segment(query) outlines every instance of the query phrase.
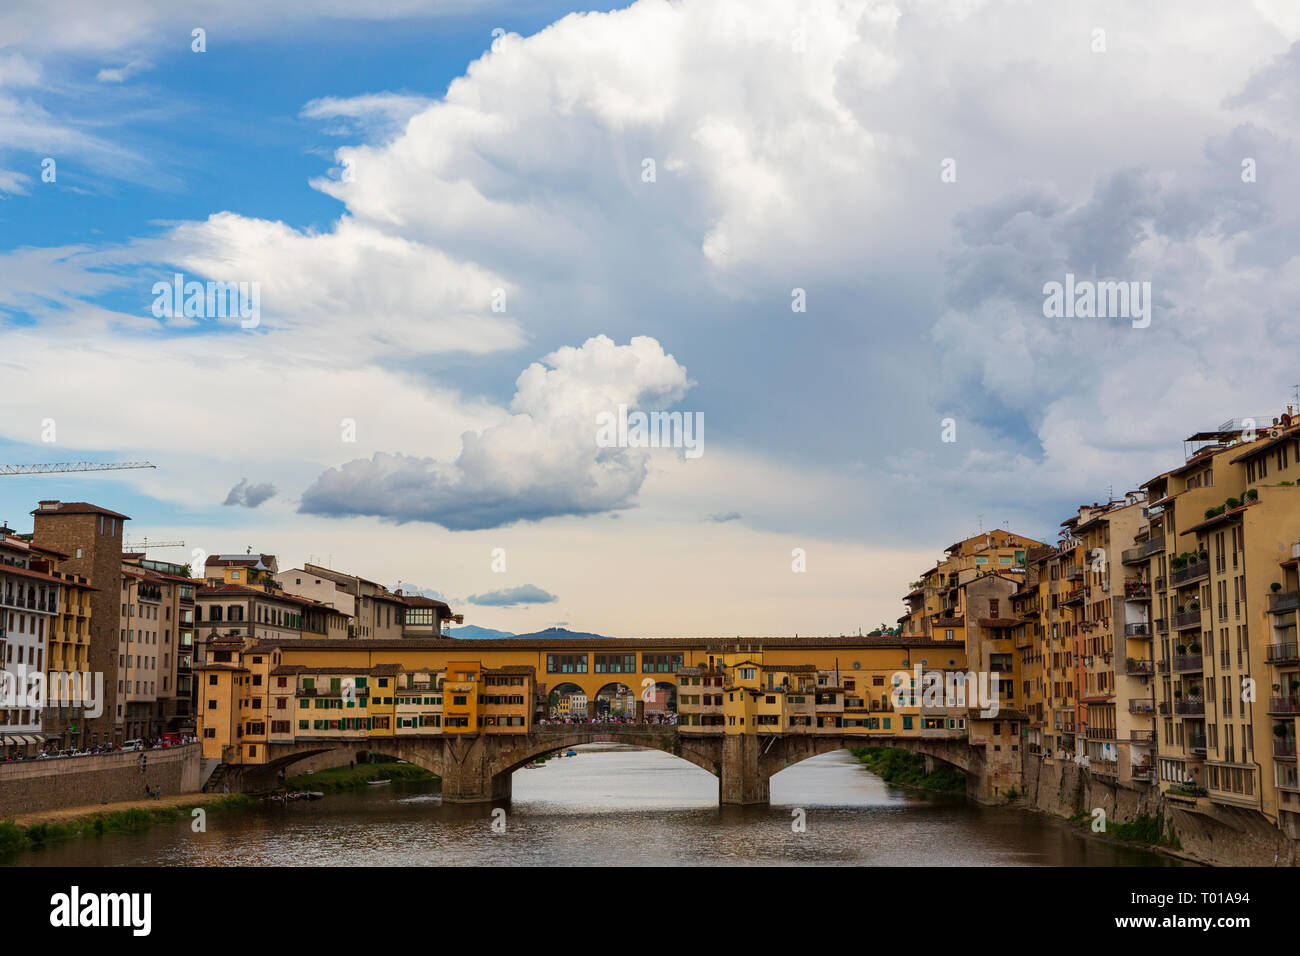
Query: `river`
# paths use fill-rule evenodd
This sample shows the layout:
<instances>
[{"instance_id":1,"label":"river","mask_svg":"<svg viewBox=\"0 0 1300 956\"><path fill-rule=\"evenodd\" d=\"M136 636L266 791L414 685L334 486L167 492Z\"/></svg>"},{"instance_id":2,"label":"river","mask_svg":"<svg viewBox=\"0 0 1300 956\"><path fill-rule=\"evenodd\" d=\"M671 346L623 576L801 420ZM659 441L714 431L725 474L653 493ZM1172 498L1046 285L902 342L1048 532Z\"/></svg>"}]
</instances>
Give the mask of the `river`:
<instances>
[{"instance_id":1,"label":"river","mask_svg":"<svg viewBox=\"0 0 1300 956\"><path fill-rule=\"evenodd\" d=\"M105 866L136 865L192 866L559 865L1014 865L1165 866L1176 862L1160 855L1092 839L1058 819L1021 810L973 806L960 798L932 796L888 785L843 751L807 760L772 777L769 807L718 807L716 778L699 768L659 751L580 750L578 756L515 772L512 800L494 832L492 807L442 804L433 785L400 782L306 802L209 815L205 833L192 833L189 821L157 826L145 832L75 839L19 857L17 865ZM791 826L802 817L802 833Z\"/></svg>"}]
</instances>

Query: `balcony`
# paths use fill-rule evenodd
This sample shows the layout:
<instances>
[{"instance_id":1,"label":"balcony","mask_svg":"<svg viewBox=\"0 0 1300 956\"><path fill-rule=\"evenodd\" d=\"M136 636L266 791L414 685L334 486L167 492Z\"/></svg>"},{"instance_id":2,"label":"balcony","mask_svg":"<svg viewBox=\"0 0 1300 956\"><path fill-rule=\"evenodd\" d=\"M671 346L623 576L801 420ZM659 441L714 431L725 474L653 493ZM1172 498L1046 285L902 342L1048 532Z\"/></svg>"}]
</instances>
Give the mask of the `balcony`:
<instances>
[{"instance_id":1,"label":"balcony","mask_svg":"<svg viewBox=\"0 0 1300 956\"><path fill-rule=\"evenodd\" d=\"M1115 728L1109 727L1095 727L1089 726L1086 731L1086 736L1088 739L1105 740L1116 740L1116 732Z\"/></svg>"},{"instance_id":2,"label":"balcony","mask_svg":"<svg viewBox=\"0 0 1300 956\"><path fill-rule=\"evenodd\" d=\"M1203 697L1194 697L1196 698L1177 699L1174 703L1174 711L1176 715L1185 716L1200 716L1204 714L1204 701Z\"/></svg>"},{"instance_id":3,"label":"balcony","mask_svg":"<svg viewBox=\"0 0 1300 956\"><path fill-rule=\"evenodd\" d=\"M1152 730L1134 730L1130 732L1130 741L1134 743L1145 744L1154 743L1156 733Z\"/></svg>"},{"instance_id":4,"label":"balcony","mask_svg":"<svg viewBox=\"0 0 1300 956\"><path fill-rule=\"evenodd\" d=\"M1151 715L1155 712L1155 706L1154 701L1149 699L1130 699L1128 702L1128 710L1130 714L1142 716Z\"/></svg>"},{"instance_id":5,"label":"balcony","mask_svg":"<svg viewBox=\"0 0 1300 956\"><path fill-rule=\"evenodd\" d=\"M1282 643L1269 645L1266 650L1266 658L1269 663L1290 663L1300 661L1300 646L1295 643Z\"/></svg>"},{"instance_id":6,"label":"balcony","mask_svg":"<svg viewBox=\"0 0 1300 956\"><path fill-rule=\"evenodd\" d=\"M1174 630L1199 629L1201 624L1201 612L1199 607L1194 610L1190 610L1172 615L1172 625Z\"/></svg>"},{"instance_id":7,"label":"balcony","mask_svg":"<svg viewBox=\"0 0 1300 956\"><path fill-rule=\"evenodd\" d=\"M1279 614L1290 612L1300 608L1300 590L1291 592L1277 593L1269 595L1269 607L1270 613Z\"/></svg>"},{"instance_id":8,"label":"balcony","mask_svg":"<svg viewBox=\"0 0 1300 956\"><path fill-rule=\"evenodd\" d=\"M1125 587L1125 600L1135 602L1149 602L1151 599L1151 589L1149 585L1143 582L1126 582Z\"/></svg>"},{"instance_id":9,"label":"balcony","mask_svg":"<svg viewBox=\"0 0 1300 956\"><path fill-rule=\"evenodd\" d=\"M1060 603L1063 606L1082 602L1086 594L1086 588L1081 587L1073 589L1062 598Z\"/></svg>"},{"instance_id":10,"label":"balcony","mask_svg":"<svg viewBox=\"0 0 1300 956\"><path fill-rule=\"evenodd\" d=\"M1142 563L1153 553L1163 550L1164 542L1163 536L1159 536L1137 547L1124 550L1121 555L1121 563L1126 565Z\"/></svg>"},{"instance_id":11,"label":"balcony","mask_svg":"<svg viewBox=\"0 0 1300 956\"><path fill-rule=\"evenodd\" d=\"M1275 738L1273 741L1273 757L1278 758L1294 760L1296 757L1296 739L1293 737Z\"/></svg>"},{"instance_id":12,"label":"balcony","mask_svg":"<svg viewBox=\"0 0 1300 956\"><path fill-rule=\"evenodd\" d=\"M1155 671L1154 662L1150 660L1127 658L1124 672L1130 676L1153 676Z\"/></svg>"},{"instance_id":13,"label":"balcony","mask_svg":"<svg viewBox=\"0 0 1300 956\"><path fill-rule=\"evenodd\" d=\"M1150 625L1146 622L1133 622L1125 625L1125 633L1126 637L1145 637L1149 638L1151 635Z\"/></svg>"},{"instance_id":14,"label":"balcony","mask_svg":"<svg viewBox=\"0 0 1300 956\"><path fill-rule=\"evenodd\" d=\"M1203 655L1199 654L1175 654L1173 658L1173 668L1174 672L1201 672L1203 668Z\"/></svg>"},{"instance_id":15,"label":"balcony","mask_svg":"<svg viewBox=\"0 0 1300 956\"><path fill-rule=\"evenodd\" d=\"M1269 704L1268 713L1272 715L1288 715L1300 713L1300 701L1293 697L1271 697Z\"/></svg>"},{"instance_id":16,"label":"balcony","mask_svg":"<svg viewBox=\"0 0 1300 956\"><path fill-rule=\"evenodd\" d=\"M1158 592L1165 590L1167 585L1167 578L1163 576L1156 576L1154 583L1154 590Z\"/></svg>"},{"instance_id":17,"label":"balcony","mask_svg":"<svg viewBox=\"0 0 1300 956\"><path fill-rule=\"evenodd\" d=\"M1074 565L1067 568L1064 576L1067 581L1082 581L1084 578L1084 570L1079 565Z\"/></svg>"},{"instance_id":18,"label":"balcony","mask_svg":"<svg viewBox=\"0 0 1300 956\"><path fill-rule=\"evenodd\" d=\"M1155 620L1156 631L1163 634L1169 630L1169 619L1164 617L1160 617Z\"/></svg>"},{"instance_id":19,"label":"balcony","mask_svg":"<svg viewBox=\"0 0 1300 956\"><path fill-rule=\"evenodd\" d=\"M1186 749L1190 752L1204 755L1207 748L1207 740L1205 735L1189 735L1187 738Z\"/></svg>"},{"instance_id":20,"label":"balcony","mask_svg":"<svg viewBox=\"0 0 1300 956\"><path fill-rule=\"evenodd\" d=\"M1178 587L1209 575L1209 568L1210 562L1206 560L1198 560L1172 572L1171 579L1173 586Z\"/></svg>"},{"instance_id":21,"label":"balcony","mask_svg":"<svg viewBox=\"0 0 1300 956\"><path fill-rule=\"evenodd\" d=\"M1169 716L1171 712L1171 705L1167 700L1159 703L1158 707L1159 713L1163 716Z\"/></svg>"}]
</instances>

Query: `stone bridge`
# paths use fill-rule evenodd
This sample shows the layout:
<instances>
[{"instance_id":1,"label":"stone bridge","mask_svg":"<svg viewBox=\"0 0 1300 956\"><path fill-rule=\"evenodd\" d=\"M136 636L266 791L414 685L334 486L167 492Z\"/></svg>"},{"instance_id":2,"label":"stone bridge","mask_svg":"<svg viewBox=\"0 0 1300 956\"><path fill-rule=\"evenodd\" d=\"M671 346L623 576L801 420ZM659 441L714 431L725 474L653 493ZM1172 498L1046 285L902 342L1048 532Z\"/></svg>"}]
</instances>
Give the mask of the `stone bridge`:
<instances>
[{"instance_id":1,"label":"stone bridge","mask_svg":"<svg viewBox=\"0 0 1300 956\"><path fill-rule=\"evenodd\" d=\"M618 743L670 753L719 777L719 797L722 804L765 804L769 801L771 776L786 768L814 756L858 746L882 746L906 749L961 770L967 778L967 794L980 802L994 802L999 791L1021 784L1019 768L988 769L983 748L969 745L964 736L931 738L826 734L726 734L721 731L680 730L677 726L652 724L536 724L528 734L406 735L349 740L325 738L267 745L266 764L225 766L222 779L234 790L254 791L273 788L279 771L304 758L333 750L378 753L402 759L440 776L443 801L468 803L509 800L513 772L538 756L589 743Z\"/></svg>"}]
</instances>

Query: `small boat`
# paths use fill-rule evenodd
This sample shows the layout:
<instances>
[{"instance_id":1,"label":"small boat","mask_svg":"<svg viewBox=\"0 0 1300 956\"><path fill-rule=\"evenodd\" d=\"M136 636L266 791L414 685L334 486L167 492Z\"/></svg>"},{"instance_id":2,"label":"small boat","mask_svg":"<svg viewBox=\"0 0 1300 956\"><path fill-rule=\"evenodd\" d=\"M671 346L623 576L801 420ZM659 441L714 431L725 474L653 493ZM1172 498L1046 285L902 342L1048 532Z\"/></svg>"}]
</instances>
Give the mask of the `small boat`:
<instances>
[{"instance_id":1,"label":"small boat","mask_svg":"<svg viewBox=\"0 0 1300 956\"><path fill-rule=\"evenodd\" d=\"M524 769L535 769L544 765L539 763L533 762L529 762L524 765Z\"/></svg>"},{"instance_id":2,"label":"small boat","mask_svg":"<svg viewBox=\"0 0 1300 956\"><path fill-rule=\"evenodd\" d=\"M316 800L323 799L324 795L323 792L312 791L306 793L306 798L309 800Z\"/></svg>"},{"instance_id":3,"label":"small boat","mask_svg":"<svg viewBox=\"0 0 1300 956\"><path fill-rule=\"evenodd\" d=\"M568 750L564 755L566 757L576 757L577 755L576 751L572 750Z\"/></svg>"},{"instance_id":4,"label":"small boat","mask_svg":"<svg viewBox=\"0 0 1300 956\"><path fill-rule=\"evenodd\" d=\"M391 783L391 779L386 778L386 779L375 780L367 781L368 786L379 786L386 785Z\"/></svg>"}]
</instances>

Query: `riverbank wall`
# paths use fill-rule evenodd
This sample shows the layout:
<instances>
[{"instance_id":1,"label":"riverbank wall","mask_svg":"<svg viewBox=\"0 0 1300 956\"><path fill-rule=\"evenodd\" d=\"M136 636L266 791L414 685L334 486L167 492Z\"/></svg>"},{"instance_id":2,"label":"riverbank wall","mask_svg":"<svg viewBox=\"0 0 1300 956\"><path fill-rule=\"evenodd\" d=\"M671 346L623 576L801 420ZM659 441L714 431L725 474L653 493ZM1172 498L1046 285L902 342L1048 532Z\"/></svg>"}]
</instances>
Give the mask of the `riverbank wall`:
<instances>
[{"instance_id":1,"label":"riverbank wall","mask_svg":"<svg viewBox=\"0 0 1300 956\"><path fill-rule=\"evenodd\" d=\"M201 744L192 744L154 750L0 764L0 819L13 815L65 808L137 800L144 797L146 785L164 796L197 792L200 786Z\"/></svg>"},{"instance_id":2,"label":"riverbank wall","mask_svg":"<svg viewBox=\"0 0 1300 956\"><path fill-rule=\"evenodd\" d=\"M1088 829L1097 809L1103 810L1108 824L1131 823L1141 816L1164 818L1173 834L1172 846L1156 848L1188 860L1218 866L1296 866L1300 861L1297 845L1257 812L1212 804L1206 798L1185 802L1162 795L1156 787L1137 785L1127 786L1110 777L1092 774L1088 769L1070 761L1027 758L1024 769L1024 800L1028 808L1068 819L1086 814Z\"/></svg>"}]
</instances>

